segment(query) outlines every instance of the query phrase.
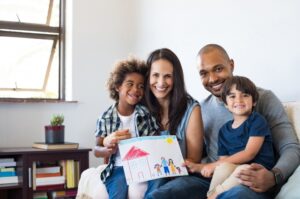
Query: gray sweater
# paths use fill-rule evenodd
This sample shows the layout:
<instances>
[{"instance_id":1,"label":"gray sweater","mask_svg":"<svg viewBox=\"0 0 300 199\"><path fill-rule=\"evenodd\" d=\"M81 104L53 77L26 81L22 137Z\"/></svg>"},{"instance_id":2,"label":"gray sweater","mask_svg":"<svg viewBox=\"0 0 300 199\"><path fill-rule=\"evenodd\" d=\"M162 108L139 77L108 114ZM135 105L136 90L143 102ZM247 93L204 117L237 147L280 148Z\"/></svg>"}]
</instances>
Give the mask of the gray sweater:
<instances>
[{"instance_id":1,"label":"gray sweater","mask_svg":"<svg viewBox=\"0 0 300 199\"><path fill-rule=\"evenodd\" d=\"M258 88L259 95L259 99L255 108L256 111L265 117L270 127L276 155L280 157L274 167L275 167L280 169L285 179L287 179L294 171L300 163L300 146L295 135L294 129L289 121L283 106L280 101L271 91ZM202 114L204 126L205 140L207 155L203 160L203 162L210 162L215 161L219 158L217 154L218 148L218 134L220 127L228 121L233 119L231 113L226 108L221 100L210 94L201 104Z\"/></svg>"}]
</instances>

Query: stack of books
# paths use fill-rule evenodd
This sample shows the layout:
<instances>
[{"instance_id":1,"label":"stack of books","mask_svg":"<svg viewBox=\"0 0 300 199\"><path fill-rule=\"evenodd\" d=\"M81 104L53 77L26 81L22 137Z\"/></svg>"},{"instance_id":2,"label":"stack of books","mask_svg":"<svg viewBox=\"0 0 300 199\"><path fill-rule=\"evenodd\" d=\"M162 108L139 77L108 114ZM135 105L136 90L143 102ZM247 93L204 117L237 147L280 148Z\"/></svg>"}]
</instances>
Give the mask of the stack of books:
<instances>
[{"instance_id":1,"label":"stack of books","mask_svg":"<svg viewBox=\"0 0 300 199\"><path fill-rule=\"evenodd\" d=\"M0 158L0 184L5 184L18 183L18 177L16 173L16 163L14 159L15 158Z\"/></svg>"},{"instance_id":2,"label":"stack of books","mask_svg":"<svg viewBox=\"0 0 300 199\"><path fill-rule=\"evenodd\" d=\"M61 167L59 166L50 166L38 167L36 166L36 162L34 162L33 165L33 190L39 190L39 191L43 190L60 189L64 189L65 185L66 178L65 177L61 171Z\"/></svg>"},{"instance_id":3,"label":"stack of books","mask_svg":"<svg viewBox=\"0 0 300 199\"><path fill-rule=\"evenodd\" d=\"M79 162L74 160L65 160L66 182L67 189L68 188L73 188L77 187L79 180L80 175L79 166Z\"/></svg>"},{"instance_id":4,"label":"stack of books","mask_svg":"<svg viewBox=\"0 0 300 199\"><path fill-rule=\"evenodd\" d=\"M80 168L79 161L73 160L62 160L54 162L48 163L37 162L33 162L32 172L33 180L32 182L33 190L41 191L58 190L67 188L69 189L76 188L79 182L80 172Z\"/></svg>"}]
</instances>

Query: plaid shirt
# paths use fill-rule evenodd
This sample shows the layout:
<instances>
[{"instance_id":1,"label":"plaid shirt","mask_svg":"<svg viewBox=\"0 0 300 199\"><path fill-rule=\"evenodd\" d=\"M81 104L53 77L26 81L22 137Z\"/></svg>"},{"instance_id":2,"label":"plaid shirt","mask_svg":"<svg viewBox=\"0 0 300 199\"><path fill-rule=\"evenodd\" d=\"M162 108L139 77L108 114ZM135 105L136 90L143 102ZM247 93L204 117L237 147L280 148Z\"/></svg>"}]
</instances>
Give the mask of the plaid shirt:
<instances>
[{"instance_id":1,"label":"plaid shirt","mask_svg":"<svg viewBox=\"0 0 300 199\"><path fill-rule=\"evenodd\" d=\"M135 113L134 117L136 125L136 128L138 132L135 132L140 136L144 136L153 135L159 132L159 126L158 126L154 117L150 115L150 114L146 107L143 106L139 104L135 106ZM103 114L97 121L97 128L94 135L98 136L105 137L114 132L120 129L121 121L118 115L117 108L117 103L113 105L105 112ZM113 155L109 158L109 162L107 166L101 173L101 180L104 182L111 174L115 161L115 155Z\"/></svg>"}]
</instances>

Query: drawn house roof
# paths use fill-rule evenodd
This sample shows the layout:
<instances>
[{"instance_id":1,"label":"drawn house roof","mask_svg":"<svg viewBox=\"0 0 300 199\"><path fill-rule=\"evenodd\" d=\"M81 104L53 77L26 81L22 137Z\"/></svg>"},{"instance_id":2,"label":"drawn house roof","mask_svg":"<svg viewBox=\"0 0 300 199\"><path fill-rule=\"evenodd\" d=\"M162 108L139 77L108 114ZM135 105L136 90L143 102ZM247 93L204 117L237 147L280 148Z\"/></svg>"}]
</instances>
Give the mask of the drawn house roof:
<instances>
[{"instance_id":1,"label":"drawn house roof","mask_svg":"<svg viewBox=\"0 0 300 199\"><path fill-rule=\"evenodd\" d=\"M124 160L132 160L134 159L143 157L148 155L150 154L146 152L141 149L134 146L132 146L130 150L127 153L123 159Z\"/></svg>"}]
</instances>

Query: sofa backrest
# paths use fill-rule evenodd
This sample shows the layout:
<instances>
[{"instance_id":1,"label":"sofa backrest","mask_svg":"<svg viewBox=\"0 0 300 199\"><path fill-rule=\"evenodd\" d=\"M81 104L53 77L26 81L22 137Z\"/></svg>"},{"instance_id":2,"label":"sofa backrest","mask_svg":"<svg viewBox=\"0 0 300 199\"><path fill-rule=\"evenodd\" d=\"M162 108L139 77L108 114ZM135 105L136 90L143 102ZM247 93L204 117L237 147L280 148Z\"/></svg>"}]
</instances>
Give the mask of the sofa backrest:
<instances>
[{"instance_id":1,"label":"sofa backrest","mask_svg":"<svg viewBox=\"0 0 300 199\"><path fill-rule=\"evenodd\" d=\"M298 140L300 140L300 102L287 102L283 103L284 106L288 116L295 130Z\"/></svg>"}]
</instances>

